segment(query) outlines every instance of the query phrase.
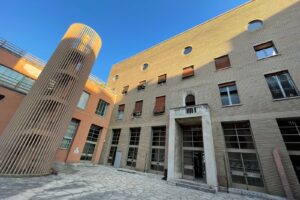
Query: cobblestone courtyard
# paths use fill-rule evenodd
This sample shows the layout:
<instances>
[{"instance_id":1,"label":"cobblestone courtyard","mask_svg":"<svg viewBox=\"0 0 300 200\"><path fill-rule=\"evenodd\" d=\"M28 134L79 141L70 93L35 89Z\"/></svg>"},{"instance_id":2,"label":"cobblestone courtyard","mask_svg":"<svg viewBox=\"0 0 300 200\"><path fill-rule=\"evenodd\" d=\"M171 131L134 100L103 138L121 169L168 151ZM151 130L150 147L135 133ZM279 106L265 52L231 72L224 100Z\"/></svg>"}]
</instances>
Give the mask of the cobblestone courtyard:
<instances>
[{"instance_id":1,"label":"cobblestone courtyard","mask_svg":"<svg viewBox=\"0 0 300 200\"><path fill-rule=\"evenodd\" d=\"M113 168L103 166L87 167L80 166L76 167L63 167L59 175L55 176L54 175L41 177L27 178L0 178L0 199L18 200L33 199L82 199L86 200L91 199L112 200L135 199L149 200L164 199L177 200L175 199L186 200L199 200L203 199L218 200L256 199L248 197L233 194L221 193L213 194L171 185L164 181L158 176L140 173L134 174L118 171Z\"/></svg>"}]
</instances>

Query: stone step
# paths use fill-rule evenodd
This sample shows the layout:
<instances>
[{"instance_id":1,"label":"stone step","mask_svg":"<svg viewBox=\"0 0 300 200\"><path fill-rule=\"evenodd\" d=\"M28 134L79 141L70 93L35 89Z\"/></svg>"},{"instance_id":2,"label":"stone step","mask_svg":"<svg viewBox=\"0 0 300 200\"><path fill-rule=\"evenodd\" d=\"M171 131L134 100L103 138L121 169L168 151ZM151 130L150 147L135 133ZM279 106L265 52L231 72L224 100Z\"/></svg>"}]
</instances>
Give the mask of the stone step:
<instances>
[{"instance_id":1,"label":"stone step","mask_svg":"<svg viewBox=\"0 0 300 200\"><path fill-rule=\"evenodd\" d=\"M203 183L196 182L183 180L174 180L176 181L172 181L174 182L176 186L192 189L198 190L211 193L216 193L216 190L208 185Z\"/></svg>"}]
</instances>

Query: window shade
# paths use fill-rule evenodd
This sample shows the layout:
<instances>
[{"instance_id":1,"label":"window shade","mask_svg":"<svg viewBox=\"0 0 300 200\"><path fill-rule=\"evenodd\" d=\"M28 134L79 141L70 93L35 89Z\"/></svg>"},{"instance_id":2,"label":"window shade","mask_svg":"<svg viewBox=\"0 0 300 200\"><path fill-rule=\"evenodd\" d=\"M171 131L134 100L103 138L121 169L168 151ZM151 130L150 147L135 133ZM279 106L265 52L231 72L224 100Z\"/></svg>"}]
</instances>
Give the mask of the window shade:
<instances>
[{"instance_id":1,"label":"window shade","mask_svg":"<svg viewBox=\"0 0 300 200\"><path fill-rule=\"evenodd\" d=\"M164 75L158 76L158 84L166 82L166 76L167 76L165 73Z\"/></svg>"},{"instance_id":2,"label":"window shade","mask_svg":"<svg viewBox=\"0 0 300 200\"><path fill-rule=\"evenodd\" d=\"M135 104L134 114L135 113L141 113L142 112L143 102L144 101L137 101Z\"/></svg>"},{"instance_id":3,"label":"window shade","mask_svg":"<svg viewBox=\"0 0 300 200\"><path fill-rule=\"evenodd\" d=\"M160 113L164 113L165 111L165 96L159 96L161 97L156 97L156 101L154 109L153 113L154 112L156 114Z\"/></svg>"},{"instance_id":4,"label":"window shade","mask_svg":"<svg viewBox=\"0 0 300 200\"><path fill-rule=\"evenodd\" d=\"M194 75L194 67L192 66L184 68L183 67L183 71L182 78L186 78Z\"/></svg>"},{"instance_id":5,"label":"window shade","mask_svg":"<svg viewBox=\"0 0 300 200\"><path fill-rule=\"evenodd\" d=\"M125 108L125 104L121 104L120 106L119 104L118 111L120 112L124 112Z\"/></svg>"},{"instance_id":6,"label":"window shade","mask_svg":"<svg viewBox=\"0 0 300 200\"><path fill-rule=\"evenodd\" d=\"M230 60L228 55L226 55L215 59L215 65L217 70L224 68L230 67L231 65Z\"/></svg>"},{"instance_id":7,"label":"window shade","mask_svg":"<svg viewBox=\"0 0 300 200\"><path fill-rule=\"evenodd\" d=\"M258 51L264 49L269 48L273 46L274 46L272 41L270 41L268 42L254 46L255 51Z\"/></svg>"},{"instance_id":8,"label":"window shade","mask_svg":"<svg viewBox=\"0 0 300 200\"><path fill-rule=\"evenodd\" d=\"M227 87L236 85L234 81L232 82L231 82L219 84L219 87Z\"/></svg>"}]
</instances>

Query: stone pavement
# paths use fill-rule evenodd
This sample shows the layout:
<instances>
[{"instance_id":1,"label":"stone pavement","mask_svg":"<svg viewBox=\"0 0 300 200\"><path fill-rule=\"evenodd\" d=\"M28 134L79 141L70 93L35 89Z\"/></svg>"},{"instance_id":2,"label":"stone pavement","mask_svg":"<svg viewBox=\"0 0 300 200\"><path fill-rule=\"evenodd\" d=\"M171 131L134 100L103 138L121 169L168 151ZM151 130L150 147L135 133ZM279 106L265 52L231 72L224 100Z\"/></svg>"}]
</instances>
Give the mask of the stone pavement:
<instances>
[{"instance_id":1,"label":"stone pavement","mask_svg":"<svg viewBox=\"0 0 300 200\"><path fill-rule=\"evenodd\" d=\"M64 199L78 199L91 200L95 199L108 200L122 200L129 199L136 200L140 199L145 200L164 200L162 199L179 200L236 200L240 199L251 200L258 199L234 194L221 193L213 194L171 185L156 175L140 173L133 174L122 172L110 167L102 166L76 166L65 166L61 168L59 175L55 176L54 175L48 176L28 178L6 178L0 177L0 199L16 200L39 199L53 199L57 200Z\"/></svg>"}]
</instances>

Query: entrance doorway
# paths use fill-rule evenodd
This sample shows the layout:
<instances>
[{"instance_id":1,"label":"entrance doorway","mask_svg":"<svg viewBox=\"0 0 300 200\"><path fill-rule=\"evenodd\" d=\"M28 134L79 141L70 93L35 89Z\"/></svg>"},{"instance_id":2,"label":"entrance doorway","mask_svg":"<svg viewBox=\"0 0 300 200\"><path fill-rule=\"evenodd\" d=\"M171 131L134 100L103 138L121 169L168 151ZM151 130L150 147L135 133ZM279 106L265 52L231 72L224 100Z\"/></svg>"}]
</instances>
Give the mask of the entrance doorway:
<instances>
[{"instance_id":1,"label":"entrance doorway","mask_svg":"<svg viewBox=\"0 0 300 200\"><path fill-rule=\"evenodd\" d=\"M183 178L186 179L198 181L204 181L204 183L206 178L205 175L206 172L205 167L205 159L204 155L203 142L202 127L198 125L196 126L183 126L182 128L183 132L182 136L183 166Z\"/></svg>"}]
</instances>

